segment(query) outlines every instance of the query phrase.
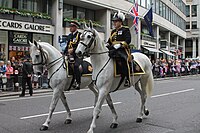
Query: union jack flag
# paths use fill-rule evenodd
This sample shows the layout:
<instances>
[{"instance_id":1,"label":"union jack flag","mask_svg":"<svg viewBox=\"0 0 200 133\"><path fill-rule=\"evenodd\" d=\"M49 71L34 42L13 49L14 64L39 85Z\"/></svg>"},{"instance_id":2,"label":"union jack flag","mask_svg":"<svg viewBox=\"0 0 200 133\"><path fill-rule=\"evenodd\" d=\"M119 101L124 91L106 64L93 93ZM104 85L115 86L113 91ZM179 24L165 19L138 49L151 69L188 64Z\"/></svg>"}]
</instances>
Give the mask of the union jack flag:
<instances>
[{"instance_id":1,"label":"union jack flag","mask_svg":"<svg viewBox=\"0 0 200 133\"><path fill-rule=\"evenodd\" d=\"M139 18L138 11L138 2L136 1L134 5L132 7L129 12L131 16L133 19L133 24L135 28L136 34L138 33L138 22Z\"/></svg>"}]
</instances>

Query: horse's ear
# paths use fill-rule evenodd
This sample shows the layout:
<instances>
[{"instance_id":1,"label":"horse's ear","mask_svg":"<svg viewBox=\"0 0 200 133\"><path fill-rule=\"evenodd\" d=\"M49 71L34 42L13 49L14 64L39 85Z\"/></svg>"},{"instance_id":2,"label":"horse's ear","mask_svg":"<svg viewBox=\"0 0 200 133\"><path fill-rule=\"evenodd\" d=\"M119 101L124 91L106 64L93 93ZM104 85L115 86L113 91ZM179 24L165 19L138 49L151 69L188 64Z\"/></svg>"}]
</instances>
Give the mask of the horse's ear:
<instances>
[{"instance_id":1,"label":"horse's ear","mask_svg":"<svg viewBox=\"0 0 200 133\"><path fill-rule=\"evenodd\" d=\"M29 40L28 39L28 44L31 46L33 46L32 42Z\"/></svg>"},{"instance_id":2,"label":"horse's ear","mask_svg":"<svg viewBox=\"0 0 200 133\"><path fill-rule=\"evenodd\" d=\"M38 46L38 44L36 40L34 40L34 44L37 48Z\"/></svg>"},{"instance_id":3,"label":"horse's ear","mask_svg":"<svg viewBox=\"0 0 200 133\"><path fill-rule=\"evenodd\" d=\"M86 23L87 22L84 22L84 26L83 29L88 29L88 27Z\"/></svg>"},{"instance_id":4,"label":"horse's ear","mask_svg":"<svg viewBox=\"0 0 200 133\"><path fill-rule=\"evenodd\" d=\"M93 28L93 24L91 20L89 20L89 26L92 30Z\"/></svg>"}]
</instances>

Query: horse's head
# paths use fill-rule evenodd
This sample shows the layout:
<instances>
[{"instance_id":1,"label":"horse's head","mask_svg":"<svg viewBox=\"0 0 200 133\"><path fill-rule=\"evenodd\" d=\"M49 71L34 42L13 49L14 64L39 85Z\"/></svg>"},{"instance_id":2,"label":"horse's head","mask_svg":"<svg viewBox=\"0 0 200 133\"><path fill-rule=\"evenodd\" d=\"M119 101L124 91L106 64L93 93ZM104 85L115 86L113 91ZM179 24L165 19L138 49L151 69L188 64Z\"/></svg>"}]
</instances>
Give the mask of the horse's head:
<instances>
[{"instance_id":1,"label":"horse's head","mask_svg":"<svg viewBox=\"0 0 200 133\"><path fill-rule=\"evenodd\" d=\"M46 63L48 56L47 52L46 52L38 42L34 41L34 43L31 43L29 40L30 48L30 57L31 55L33 65L34 73L39 73L37 72L43 73L43 67Z\"/></svg>"},{"instance_id":2,"label":"horse's head","mask_svg":"<svg viewBox=\"0 0 200 133\"><path fill-rule=\"evenodd\" d=\"M96 31L93 27L92 21L89 22L89 27L85 24L84 30L81 35L80 37L80 41L77 48L75 52L77 55L77 56L81 57L82 56L89 56L89 52L93 49L94 49L95 45Z\"/></svg>"}]
</instances>

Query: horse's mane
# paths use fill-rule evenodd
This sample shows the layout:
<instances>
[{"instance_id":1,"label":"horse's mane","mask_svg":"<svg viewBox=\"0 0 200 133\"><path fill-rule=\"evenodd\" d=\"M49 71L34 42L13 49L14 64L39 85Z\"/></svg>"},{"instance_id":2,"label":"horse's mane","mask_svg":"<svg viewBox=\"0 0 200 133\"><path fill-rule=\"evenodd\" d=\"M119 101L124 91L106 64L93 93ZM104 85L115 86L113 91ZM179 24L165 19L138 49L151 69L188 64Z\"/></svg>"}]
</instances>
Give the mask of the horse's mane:
<instances>
[{"instance_id":1,"label":"horse's mane","mask_svg":"<svg viewBox=\"0 0 200 133\"><path fill-rule=\"evenodd\" d=\"M53 46L47 42L38 42L41 46L42 47L49 51L50 53L50 51L57 54L59 53L61 55L60 51L58 50Z\"/></svg>"}]
</instances>

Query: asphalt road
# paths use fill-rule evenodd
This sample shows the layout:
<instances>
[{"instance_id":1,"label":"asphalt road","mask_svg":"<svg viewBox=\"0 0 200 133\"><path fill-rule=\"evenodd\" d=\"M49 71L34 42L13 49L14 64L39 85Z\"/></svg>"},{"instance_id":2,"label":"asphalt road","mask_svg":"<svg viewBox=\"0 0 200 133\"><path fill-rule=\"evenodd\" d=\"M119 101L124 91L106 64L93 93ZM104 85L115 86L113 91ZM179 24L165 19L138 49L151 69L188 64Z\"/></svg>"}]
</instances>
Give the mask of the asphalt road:
<instances>
[{"instance_id":1,"label":"asphalt road","mask_svg":"<svg viewBox=\"0 0 200 133\"><path fill-rule=\"evenodd\" d=\"M136 119L139 113L140 101L139 94L132 88L111 94L118 116L118 120L119 124L118 128L114 129L109 128L112 121L112 116L108 107L104 105L100 117L97 121L97 126L94 133L200 133L200 77L196 76L193 77L182 78L167 80L155 81L155 85L152 96L148 99L147 106L150 111L150 115L144 119L142 123L135 123ZM44 94L40 94L30 97L28 96L23 98L15 97L0 98L0 133L42 133L38 130L45 120L51 99L51 93L46 93ZM59 102L55 110L56 114L53 115L49 130L45 133L86 133L92 120L92 115L94 96L88 89L77 91L71 91L70 93L66 93L68 103L72 111L72 124L66 125L64 124L65 118L65 110L63 105Z\"/></svg>"}]
</instances>

